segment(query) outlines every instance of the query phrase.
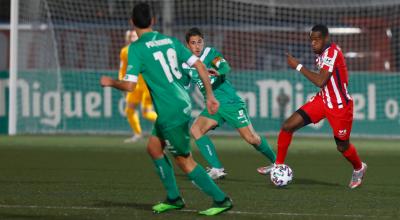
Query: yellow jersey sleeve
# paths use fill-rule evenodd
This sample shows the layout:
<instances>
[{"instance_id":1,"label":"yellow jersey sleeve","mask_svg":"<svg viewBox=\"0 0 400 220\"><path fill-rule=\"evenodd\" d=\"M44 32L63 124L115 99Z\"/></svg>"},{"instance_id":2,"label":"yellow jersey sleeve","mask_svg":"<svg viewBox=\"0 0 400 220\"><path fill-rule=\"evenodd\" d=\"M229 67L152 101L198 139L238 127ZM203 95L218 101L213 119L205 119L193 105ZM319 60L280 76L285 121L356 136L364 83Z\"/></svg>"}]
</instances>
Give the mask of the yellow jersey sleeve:
<instances>
[{"instance_id":1,"label":"yellow jersey sleeve","mask_svg":"<svg viewBox=\"0 0 400 220\"><path fill-rule=\"evenodd\" d=\"M118 76L119 80L123 80L126 74L128 59L127 61L128 55L128 49L129 45L122 48L120 54L120 61L119 74Z\"/></svg>"}]
</instances>

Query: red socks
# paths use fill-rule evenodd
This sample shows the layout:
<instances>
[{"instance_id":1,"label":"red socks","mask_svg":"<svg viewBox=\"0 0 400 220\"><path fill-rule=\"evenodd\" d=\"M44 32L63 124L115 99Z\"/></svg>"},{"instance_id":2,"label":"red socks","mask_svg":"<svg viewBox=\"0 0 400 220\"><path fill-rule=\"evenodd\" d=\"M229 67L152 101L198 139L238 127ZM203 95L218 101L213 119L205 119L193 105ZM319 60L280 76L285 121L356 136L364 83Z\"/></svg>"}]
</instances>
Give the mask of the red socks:
<instances>
[{"instance_id":1,"label":"red socks","mask_svg":"<svg viewBox=\"0 0 400 220\"><path fill-rule=\"evenodd\" d=\"M362 163L357 153L357 151L353 144L350 143L350 145L348 149L341 154L353 165L354 170L358 170L362 168Z\"/></svg>"},{"instance_id":2,"label":"red socks","mask_svg":"<svg viewBox=\"0 0 400 220\"><path fill-rule=\"evenodd\" d=\"M285 130L281 130L278 137L278 141L277 158L275 162L277 164L283 164L285 160L287 154L288 148L290 144L292 139L293 133L284 131ZM357 151L353 144L350 144L349 148L344 152L342 154L353 166L354 170L358 170L362 168L362 163L357 153Z\"/></svg>"},{"instance_id":3,"label":"red socks","mask_svg":"<svg viewBox=\"0 0 400 220\"><path fill-rule=\"evenodd\" d=\"M290 144L292 139L293 133L284 131L285 130L281 130L278 137L278 143L277 158L275 162L277 164L283 164L287 154L288 148Z\"/></svg>"}]
</instances>

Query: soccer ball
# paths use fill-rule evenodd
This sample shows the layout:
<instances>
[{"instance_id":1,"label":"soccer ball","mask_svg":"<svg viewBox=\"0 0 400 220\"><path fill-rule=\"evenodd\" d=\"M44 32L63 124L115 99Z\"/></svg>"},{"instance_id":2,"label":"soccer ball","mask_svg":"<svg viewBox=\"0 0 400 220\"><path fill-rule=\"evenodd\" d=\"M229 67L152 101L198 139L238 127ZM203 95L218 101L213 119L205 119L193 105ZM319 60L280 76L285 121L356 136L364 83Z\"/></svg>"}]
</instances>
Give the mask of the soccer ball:
<instances>
[{"instance_id":1,"label":"soccer ball","mask_svg":"<svg viewBox=\"0 0 400 220\"><path fill-rule=\"evenodd\" d=\"M284 164L278 164L280 165L275 165L272 169L270 173L270 178L272 182L275 186L282 187L287 185L292 181L293 177L293 173L292 169L288 166Z\"/></svg>"}]
</instances>

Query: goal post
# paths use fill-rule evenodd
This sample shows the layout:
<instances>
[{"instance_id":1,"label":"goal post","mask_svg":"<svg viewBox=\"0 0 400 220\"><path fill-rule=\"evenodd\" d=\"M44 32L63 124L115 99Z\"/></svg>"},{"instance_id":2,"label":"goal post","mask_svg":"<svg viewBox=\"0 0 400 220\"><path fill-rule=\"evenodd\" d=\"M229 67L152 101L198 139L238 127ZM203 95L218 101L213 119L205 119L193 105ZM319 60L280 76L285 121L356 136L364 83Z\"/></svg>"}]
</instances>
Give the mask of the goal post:
<instances>
[{"instance_id":1,"label":"goal post","mask_svg":"<svg viewBox=\"0 0 400 220\"><path fill-rule=\"evenodd\" d=\"M11 135L16 135L17 131L17 114L18 108L16 99L17 99L17 83L18 51L18 32L19 4L19 0L11 0L10 16L11 14L10 23L10 62L9 67L10 65L9 80L9 103L8 134Z\"/></svg>"}]
</instances>

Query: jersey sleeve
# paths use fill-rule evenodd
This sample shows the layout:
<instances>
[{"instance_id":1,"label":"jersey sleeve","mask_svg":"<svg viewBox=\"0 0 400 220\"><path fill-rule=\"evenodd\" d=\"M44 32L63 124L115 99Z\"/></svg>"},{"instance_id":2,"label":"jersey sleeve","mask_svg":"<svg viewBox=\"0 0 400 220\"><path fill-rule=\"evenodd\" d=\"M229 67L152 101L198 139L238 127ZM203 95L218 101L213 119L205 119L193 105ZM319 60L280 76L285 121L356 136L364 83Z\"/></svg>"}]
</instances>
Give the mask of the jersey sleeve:
<instances>
[{"instance_id":1,"label":"jersey sleeve","mask_svg":"<svg viewBox=\"0 0 400 220\"><path fill-rule=\"evenodd\" d=\"M120 64L118 78L119 80L123 80L125 76L126 72L127 64L127 52L128 50L124 48L122 50L121 48L120 55Z\"/></svg>"},{"instance_id":2,"label":"jersey sleeve","mask_svg":"<svg viewBox=\"0 0 400 220\"><path fill-rule=\"evenodd\" d=\"M338 51L331 47L325 52L325 53L323 57L322 64L321 70L322 69L324 69L332 73L335 65L336 60L338 53Z\"/></svg>"},{"instance_id":3,"label":"jersey sleeve","mask_svg":"<svg viewBox=\"0 0 400 220\"><path fill-rule=\"evenodd\" d=\"M125 78L124 76L124 81L137 82L138 80L138 76L140 72L142 64L139 55L132 44L129 46L128 53L128 63Z\"/></svg>"},{"instance_id":4,"label":"jersey sleeve","mask_svg":"<svg viewBox=\"0 0 400 220\"><path fill-rule=\"evenodd\" d=\"M223 56L220 52L213 48L212 49L212 54L213 58L211 62L212 62L212 66L222 75L227 74L231 69L229 63L225 60Z\"/></svg>"},{"instance_id":5,"label":"jersey sleeve","mask_svg":"<svg viewBox=\"0 0 400 220\"><path fill-rule=\"evenodd\" d=\"M177 52L177 58L179 63L186 63L190 68L199 58L192 54L189 49L182 44L179 40L175 39L174 39L176 54Z\"/></svg>"}]
</instances>

